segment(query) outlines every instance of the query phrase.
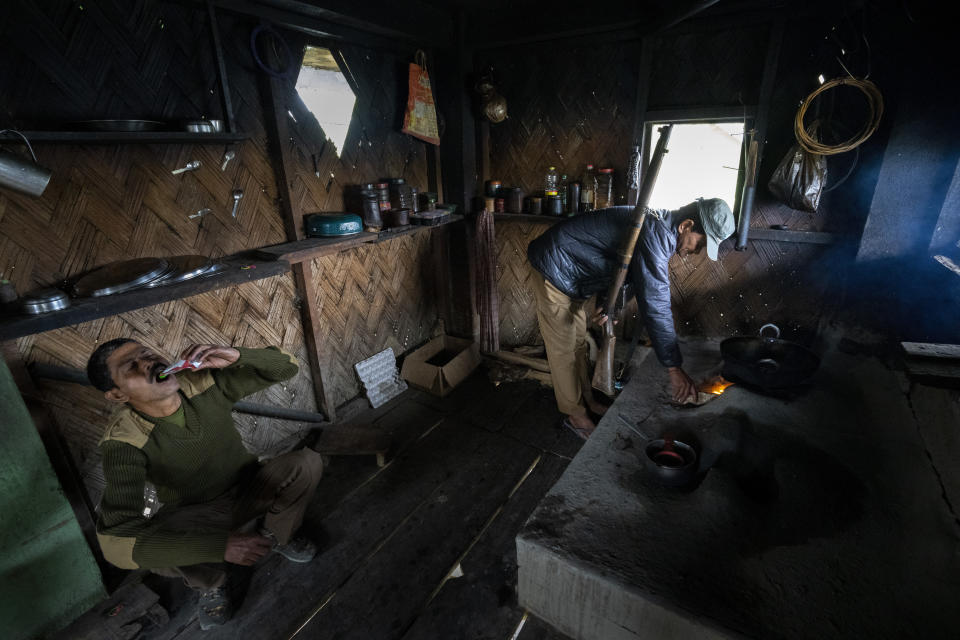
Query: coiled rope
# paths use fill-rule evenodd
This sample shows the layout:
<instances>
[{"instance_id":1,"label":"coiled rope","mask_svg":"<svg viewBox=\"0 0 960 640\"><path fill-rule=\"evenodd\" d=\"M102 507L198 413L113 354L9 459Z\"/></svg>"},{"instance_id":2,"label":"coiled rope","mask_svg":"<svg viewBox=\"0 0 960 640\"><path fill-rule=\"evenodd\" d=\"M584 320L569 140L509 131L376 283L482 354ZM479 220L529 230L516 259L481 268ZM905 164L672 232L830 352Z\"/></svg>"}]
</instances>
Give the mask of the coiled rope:
<instances>
[{"instance_id":1,"label":"coiled rope","mask_svg":"<svg viewBox=\"0 0 960 640\"><path fill-rule=\"evenodd\" d=\"M877 129L883 113L884 104L882 96L876 85L867 79L860 79L852 77L843 77L827 81L810 94L802 103L795 116L794 133L799 144L810 153L828 156L843 153L854 149L867 140ZM850 86L858 89L865 95L869 112L869 117L859 132L841 144L833 145L827 145L820 142L807 132L804 122L807 109L814 99L822 93L838 86Z\"/></svg>"}]
</instances>

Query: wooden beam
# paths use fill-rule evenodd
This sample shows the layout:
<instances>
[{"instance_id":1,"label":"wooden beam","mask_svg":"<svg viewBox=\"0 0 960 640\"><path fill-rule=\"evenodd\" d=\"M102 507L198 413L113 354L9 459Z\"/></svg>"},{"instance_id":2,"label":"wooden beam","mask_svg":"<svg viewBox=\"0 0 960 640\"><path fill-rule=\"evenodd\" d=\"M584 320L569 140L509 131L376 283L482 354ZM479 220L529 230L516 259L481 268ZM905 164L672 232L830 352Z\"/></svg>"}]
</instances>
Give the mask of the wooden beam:
<instances>
[{"instance_id":1,"label":"wooden beam","mask_svg":"<svg viewBox=\"0 0 960 640\"><path fill-rule=\"evenodd\" d=\"M226 123L226 131L230 133L236 133L233 109L221 40L214 6L211 0L207 0L207 9L208 13L218 79L220 88L223 113L223 118Z\"/></svg>"},{"instance_id":2,"label":"wooden beam","mask_svg":"<svg viewBox=\"0 0 960 640\"><path fill-rule=\"evenodd\" d=\"M488 354L502 361L528 367L532 369L546 373L550 373L550 368L546 359L536 358L502 350Z\"/></svg>"},{"instance_id":3,"label":"wooden beam","mask_svg":"<svg viewBox=\"0 0 960 640\"><path fill-rule=\"evenodd\" d=\"M742 122L745 117L749 119L755 116L757 112L757 108L751 105L704 105L670 109L647 111L644 118L646 122L655 123L664 123L668 122L681 123L718 122L722 121L737 122Z\"/></svg>"},{"instance_id":4,"label":"wooden beam","mask_svg":"<svg viewBox=\"0 0 960 640\"><path fill-rule=\"evenodd\" d=\"M291 138L287 120L287 109L284 101L288 88L284 81L258 73L262 89L269 150L274 168L284 225L289 241L303 240L303 212L293 199L290 187L294 172L294 164L289 144L283 143ZM326 375L322 359L319 308L313 283L312 260L304 260L292 265L297 290L301 298L301 318L316 401L331 422L336 420L336 404L332 393L324 382Z\"/></svg>"},{"instance_id":5,"label":"wooden beam","mask_svg":"<svg viewBox=\"0 0 960 640\"><path fill-rule=\"evenodd\" d=\"M776 79L785 26L785 19L782 15L774 21L771 27L768 43L764 68L760 86L757 110L754 126L757 132L755 139L759 141L756 167L761 166L763 154L767 140L767 132L771 99L774 86Z\"/></svg>"}]
</instances>

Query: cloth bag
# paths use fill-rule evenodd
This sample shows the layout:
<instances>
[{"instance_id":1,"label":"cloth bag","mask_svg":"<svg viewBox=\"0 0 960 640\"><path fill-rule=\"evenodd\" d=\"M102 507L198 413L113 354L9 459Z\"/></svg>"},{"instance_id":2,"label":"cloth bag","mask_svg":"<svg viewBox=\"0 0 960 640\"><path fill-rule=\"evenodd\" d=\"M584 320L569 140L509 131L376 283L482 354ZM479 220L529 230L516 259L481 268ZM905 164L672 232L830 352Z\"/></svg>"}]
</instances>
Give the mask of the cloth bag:
<instances>
[{"instance_id":1,"label":"cloth bag","mask_svg":"<svg viewBox=\"0 0 960 640\"><path fill-rule=\"evenodd\" d=\"M425 55L423 51L418 51L415 58L416 62L409 65L409 91L402 132L435 145L440 145L437 115L430 82L426 69Z\"/></svg>"},{"instance_id":2,"label":"cloth bag","mask_svg":"<svg viewBox=\"0 0 960 640\"><path fill-rule=\"evenodd\" d=\"M822 193L827 180L827 161L825 156L808 152L796 143L784 157L773 173L767 185L770 192L782 202L795 209L815 212L819 204ZM819 123L815 121L807 129L808 134L818 140Z\"/></svg>"}]
</instances>

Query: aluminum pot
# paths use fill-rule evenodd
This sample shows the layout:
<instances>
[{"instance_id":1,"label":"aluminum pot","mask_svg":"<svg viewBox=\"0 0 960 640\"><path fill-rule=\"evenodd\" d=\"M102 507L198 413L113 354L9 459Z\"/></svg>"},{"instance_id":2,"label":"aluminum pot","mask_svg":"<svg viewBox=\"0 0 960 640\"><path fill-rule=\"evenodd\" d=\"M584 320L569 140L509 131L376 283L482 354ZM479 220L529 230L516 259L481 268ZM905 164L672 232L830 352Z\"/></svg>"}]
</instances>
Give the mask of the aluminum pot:
<instances>
[{"instance_id":1,"label":"aluminum pot","mask_svg":"<svg viewBox=\"0 0 960 640\"><path fill-rule=\"evenodd\" d=\"M9 188L34 197L40 197L46 189L52 174L50 170L40 166L35 154L26 137L17 131L9 130L3 130L0 134L10 132L23 138L33 159L32 163L23 157L0 148L0 186Z\"/></svg>"},{"instance_id":2,"label":"aluminum pot","mask_svg":"<svg viewBox=\"0 0 960 640\"><path fill-rule=\"evenodd\" d=\"M797 386L807 381L819 367L820 361L819 357L807 348L788 341L779 339L780 331L776 325L766 324L761 327L757 337L735 337L724 340L720 346L721 352L724 362L722 374L725 378L762 388L770 389ZM773 337L764 336L764 332L770 328L774 332Z\"/></svg>"}]
</instances>

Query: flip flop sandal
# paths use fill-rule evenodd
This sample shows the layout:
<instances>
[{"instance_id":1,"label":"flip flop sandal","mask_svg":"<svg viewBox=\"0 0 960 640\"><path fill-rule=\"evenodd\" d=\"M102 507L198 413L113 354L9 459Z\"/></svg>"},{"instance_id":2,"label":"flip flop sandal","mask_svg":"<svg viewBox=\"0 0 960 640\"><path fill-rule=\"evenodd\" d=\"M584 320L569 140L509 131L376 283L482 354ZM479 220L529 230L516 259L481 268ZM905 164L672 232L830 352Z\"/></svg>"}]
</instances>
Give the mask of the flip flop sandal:
<instances>
[{"instance_id":1,"label":"flip flop sandal","mask_svg":"<svg viewBox=\"0 0 960 640\"><path fill-rule=\"evenodd\" d=\"M568 418L564 418L562 421L562 426L569 430L573 433L579 438L585 441L587 440L592 432L586 429L576 427L570 422Z\"/></svg>"}]
</instances>

